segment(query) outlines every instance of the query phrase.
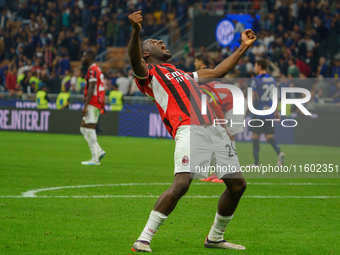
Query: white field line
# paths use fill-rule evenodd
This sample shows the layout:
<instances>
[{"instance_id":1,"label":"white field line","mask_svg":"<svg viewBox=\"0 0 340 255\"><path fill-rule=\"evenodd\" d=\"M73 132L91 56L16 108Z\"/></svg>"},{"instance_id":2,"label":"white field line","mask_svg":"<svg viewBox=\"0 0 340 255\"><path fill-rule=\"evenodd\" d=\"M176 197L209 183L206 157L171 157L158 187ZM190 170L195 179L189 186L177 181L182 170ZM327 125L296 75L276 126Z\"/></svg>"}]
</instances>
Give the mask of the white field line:
<instances>
[{"instance_id":1,"label":"white field line","mask_svg":"<svg viewBox=\"0 0 340 255\"><path fill-rule=\"evenodd\" d=\"M37 196L35 194L42 191L56 190L63 189L85 188L93 187L112 186L145 186L160 185L162 186L167 185L171 185L171 183L122 183L118 184L100 184L88 185L68 186L56 187L44 188L40 189L32 190L22 193L22 196L25 197L33 197Z\"/></svg>"},{"instance_id":2,"label":"white field line","mask_svg":"<svg viewBox=\"0 0 340 255\"><path fill-rule=\"evenodd\" d=\"M18 196L0 196L0 198L157 198L160 196L152 195L103 195L101 196L34 196L30 197ZM247 196L242 196L242 198L260 198L265 199L269 198L276 199L286 199L284 198L292 199L290 198L299 199L340 199L340 196L261 196L245 195ZM219 196L201 196L197 195L199 196L185 196L182 198L219 198Z\"/></svg>"},{"instance_id":3,"label":"white field line","mask_svg":"<svg viewBox=\"0 0 340 255\"><path fill-rule=\"evenodd\" d=\"M22 193L22 196L0 196L0 198L14 198L31 197L52 198L50 197L59 198L146 198L159 197L154 195L115 195L93 196L37 196L36 194L39 192L54 190L66 189L85 188L97 187L108 186L153 186L157 185L164 186L169 186L173 183L120 183L116 184L102 184L86 185L68 186L54 187L44 188L32 190ZM277 185L300 186L313 186L311 185L320 186L340 186L336 183L255 183L249 182L248 185ZM340 198L340 196L242 196L245 198L306 198ZM184 196L190 198L216 198L220 196ZM216 185L209 183L194 183L191 185Z\"/></svg>"}]
</instances>

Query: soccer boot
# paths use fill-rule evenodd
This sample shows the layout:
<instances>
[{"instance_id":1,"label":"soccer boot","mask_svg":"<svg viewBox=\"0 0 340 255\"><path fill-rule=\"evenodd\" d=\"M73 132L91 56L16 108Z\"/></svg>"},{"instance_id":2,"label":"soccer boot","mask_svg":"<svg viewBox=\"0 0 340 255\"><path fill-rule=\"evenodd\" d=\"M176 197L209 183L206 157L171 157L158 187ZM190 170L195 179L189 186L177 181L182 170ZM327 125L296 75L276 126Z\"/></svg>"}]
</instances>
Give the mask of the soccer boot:
<instances>
[{"instance_id":1,"label":"soccer boot","mask_svg":"<svg viewBox=\"0 0 340 255\"><path fill-rule=\"evenodd\" d=\"M285 153L284 152L280 152L278 156L277 163L278 166L282 166L284 163Z\"/></svg>"},{"instance_id":2,"label":"soccer boot","mask_svg":"<svg viewBox=\"0 0 340 255\"><path fill-rule=\"evenodd\" d=\"M254 168L259 168L259 165L254 163L253 163L249 165L247 165L247 167Z\"/></svg>"},{"instance_id":3,"label":"soccer boot","mask_svg":"<svg viewBox=\"0 0 340 255\"><path fill-rule=\"evenodd\" d=\"M222 241L214 242L210 241L207 236L205 243L205 247L208 248L213 248L226 249L241 250L245 250L246 248L244 246L235 244L228 242L223 239Z\"/></svg>"},{"instance_id":4,"label":"soccer boot","mask_svg":"<svg viewBox=\"0 0 340 255\"><path fill-rule=\"evenodd\" d=\"M141 241L137 240L132 247L131 250L135 252L152 252L151 248L150 247L150 243L146 241Z\"/></svg>"},{"instance_id":5,"label":"soccer boot","mask_svg":"<svg viewBox=\"0 0 340 255\"><path fill-rule=\"evenodd\" d=\"M80 163L83 165L100 165L100 161L98 160L99 161L92 160L88 160L90 161L84 161Z\"/></svg>"},{"instance_id":6,"label":"soccer boot","mask_svg":"<svg viewBox=\"0 0 340 255\"><path fill-rule=\"evenodd\" d=\"M224 181L217 178L214 179L210 181L213 183L224 183Z\"/></svg>"},{"instance_id":7,"label":"soccer boot","mask_svg":"<svg viewBox=\"0 0 340 255\"><path fill-rule=\"evenodd\" d=\"M200 179L200 181L207 182L211 182L212 180L217 178L215 174L214 173L212 174L208 177L205 179Z\"/></svg>"},{"instance_id":8,"label":"soccer boot","mask_svg":"<svg viewBox=\"0 0 340 255\"><path fill-rule=\"evenodd\" d=\"M105 155L106 157L106 153L103 149L99 154L98 159L99 157L99 162Z\"/></svg>"}]
</instances>

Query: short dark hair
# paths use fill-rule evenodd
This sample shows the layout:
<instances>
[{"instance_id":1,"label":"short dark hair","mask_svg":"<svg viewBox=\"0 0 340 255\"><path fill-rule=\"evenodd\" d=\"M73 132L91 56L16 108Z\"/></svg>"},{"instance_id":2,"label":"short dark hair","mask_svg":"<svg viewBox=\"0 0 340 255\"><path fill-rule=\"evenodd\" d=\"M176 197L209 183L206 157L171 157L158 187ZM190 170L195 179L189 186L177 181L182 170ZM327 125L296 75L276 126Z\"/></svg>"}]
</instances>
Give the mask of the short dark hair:
<instances>
[{"instance_id":1,"label":"short dark hair","mask_svg":"<svg viewBox=\"0 0 340 255\"><path fill-rule=\"evenodd\" d=\"M203 65L209 66L209 61L208 60L204 55L200 54L200 55L195 56L195 60L196 59L203 62L205 64Z\"/></svg>"},{"instance_id":2,"label":"short dark hair","mask_svg":"<svg viewBox=\"0 0 340 255\"><path fill-rule=\"evenodd\" d=\"M260 66L262 70L267 70L268 66L268 61L264 59L260 59L255 62L258 66Z\"/></svg>"},{"instance_id":3,"label":"short dark hair","mask_svg":"<svg viewBox=\"0 0 340 255\"><path fill-rule=\"evenodd\" d=\"M86 52L90 59L95 60L96 56L96 53L95 52L91 50L87 50Z\"/></svg>"}]
</instances>

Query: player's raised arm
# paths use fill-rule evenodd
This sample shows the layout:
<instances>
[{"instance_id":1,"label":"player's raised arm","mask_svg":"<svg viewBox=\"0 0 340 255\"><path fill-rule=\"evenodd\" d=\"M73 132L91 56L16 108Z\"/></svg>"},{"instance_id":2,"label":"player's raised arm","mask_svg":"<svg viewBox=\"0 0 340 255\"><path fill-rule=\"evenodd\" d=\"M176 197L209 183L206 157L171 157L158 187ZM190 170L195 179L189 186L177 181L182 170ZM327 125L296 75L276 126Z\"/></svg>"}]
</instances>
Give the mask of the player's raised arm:
<instances>
[{"instance_id":1,"label":"player's raised arm","mask_svg":"<svg viewBox=\"0 0 340 255\"><path fill-rule=\"evenodd\" d=\"M142 52L140 40L140 34L142 18L141 11L137 11L129 15L128 17L132 27L133 28L132 33L128 47L128 54L129 58L133 71L136 76L143 77L147 76L148 72L147 67L145 62L142 58Z\"/></svg>"},{"instance_id":2,"label":"player's raised arm","mask_svg":"<svg viewBox=\"0 0 340 255\"><path fill-rule=\"evenodd\" d=\"M229 57L226 59L213 69L204 69L197 71L198 77L201 78L217 78L225 76L238 62L240 59L250 47L256 40L256 36L254 32L250 29L246 29L242 34L240 47Z\"/></svg>"}]
</instances>

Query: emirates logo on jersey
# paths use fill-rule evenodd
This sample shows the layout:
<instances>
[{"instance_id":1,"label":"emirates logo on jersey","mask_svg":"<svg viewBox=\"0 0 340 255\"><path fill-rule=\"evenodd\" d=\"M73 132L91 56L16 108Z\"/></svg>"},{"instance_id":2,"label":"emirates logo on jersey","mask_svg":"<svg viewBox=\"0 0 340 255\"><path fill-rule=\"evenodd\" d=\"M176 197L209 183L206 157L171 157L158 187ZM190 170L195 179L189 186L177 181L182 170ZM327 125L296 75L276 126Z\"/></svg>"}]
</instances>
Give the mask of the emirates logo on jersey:
<instances>
[{"instance_id":1,"label":"emirates logo on jersey","mask_svg":"<svg viewBox=\"0 0 340 255\"><path fill-rule=\"evenodd\" d=\"M171 80L174 79L178 82L181 82L185 80L189 80L186 74L183 74L178 71L173 72L167 73L164 75L168 78L167 79Z\"/></svg>"},{"instance_id":2,"label":"emirates logo on jersey","mask_svg":"<svg viewBox=\"0 0 340 255\"><path fill-rule=\"evenodd\" d=\"M189 160L188 156L185 155L182 159L182 164L185 166L187 166L189 162Z\"/></svg>"}]
</instances>

